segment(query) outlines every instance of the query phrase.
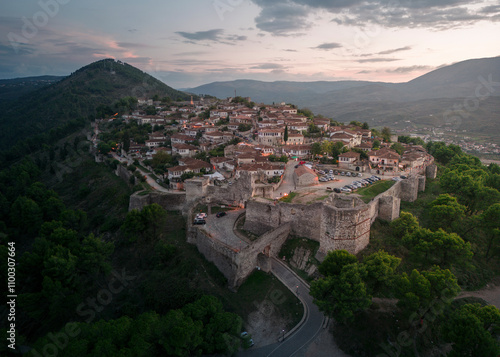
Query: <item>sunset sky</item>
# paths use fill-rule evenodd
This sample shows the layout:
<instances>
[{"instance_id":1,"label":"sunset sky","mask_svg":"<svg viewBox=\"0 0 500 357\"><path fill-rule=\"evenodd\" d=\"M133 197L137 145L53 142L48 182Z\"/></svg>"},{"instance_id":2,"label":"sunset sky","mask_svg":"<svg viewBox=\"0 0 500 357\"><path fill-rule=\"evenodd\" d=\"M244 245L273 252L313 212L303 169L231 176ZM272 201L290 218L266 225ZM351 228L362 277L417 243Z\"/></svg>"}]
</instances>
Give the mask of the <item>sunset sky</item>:
<instances>
[{"instance_id":1,"label":"sunset sky","mask_svg":"<svg viewBox=\"0 0 500 357\"><path fill-rule=\"evenodd\" d=\"M95 0L3 0L0 5L0 79L40 75L67 75L85 65L103 58L115 58L136 66L175 88L192 87L211 82L241 79L310 81L347 79L395 82L407 81L441 66L473 58L494 57L500 55L500 1L426 0L389 0L385 1L341 0L186 0L179 1L149 0L139 1Z\"/></svg>"}]
</instances>

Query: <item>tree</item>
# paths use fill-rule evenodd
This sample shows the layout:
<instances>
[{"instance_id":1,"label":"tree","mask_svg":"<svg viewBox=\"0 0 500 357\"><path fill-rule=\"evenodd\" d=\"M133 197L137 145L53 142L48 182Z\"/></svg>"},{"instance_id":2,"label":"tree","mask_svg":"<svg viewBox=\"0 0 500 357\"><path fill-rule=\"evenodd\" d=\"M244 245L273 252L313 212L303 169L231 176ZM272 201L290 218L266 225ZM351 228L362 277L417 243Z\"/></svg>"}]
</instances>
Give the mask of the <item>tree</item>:
<instances>
[{"instance_id":1,"label":"tree","mask_svg":"<svg viewBox=\"0 0 500 357\"><path fill-rule=\"evenodd\" d=\"M363 259L363 264L367 272L367 277L366 281L370 292L375 295L381 293L390 292L395 277L396 270L401 263L401 259L391 255L382 250L368 256Z\"/></svg>"},{"instance_id":2,"label":"tree","mask_svg":"<svg viewBox=\"0 0 500 357\"><path fill-rule=\"evenodd\" d=\"M424 263L433 264L437 264L441 266L449 266L454 264L463 265L467 265L473 254L470 243L466 242L459 236L455 233L450 233L446 232L441 228L434 232L424 228L420 228L411 234L407 235L403 238L403 243L411 249L411 254L420 258Z\"/></svg>"},{"instance_id":3,"label":"tree","mask_svg":"<svg viewBox=\"0 0 500 357\"><path fill-rule=\"evenodd\" d=\"M163 151L160 151L153 155L151 166L154 168L160 167L173 162L173 160L172 156Z\"/></svg>"},{"instance_id":4,"label":"tree","mask_svg":"<svg viewBox=\"0 0 500 357\"><path fill-rule=\"evenodd\" d=\"M388 127L384 127L381 132L381 135L385 142L391 142L391 137L392 133L391 128Z\"/></svg>"},{"instance_id":5,"label":"tree","mask_svg":"<svg viewBox=\"0 0 500 357\"><path fill-rule=\"evenodd\" d=\"M396 281L395 295L399 300L397 304L408 316L415 313L423 319L428 313L437 314L441 314L446 306L450 304L453 298L457 295L460 290L456 278L448 269L444 270L436 266L429 271L418 272L415 268L410 275L403 273Z\"/></svg>"},{"instance_id":6,"label":"tree","mask_svg":"<svg viewBox=\"0 0 500 357\"><path fill-rule=\"evenodd\" d=\"M180 357L196 355L201 351L199 347L203 340L202 333L203 325L201 321L195 321L180 310L172 310L160 319L157 332L159 344L168 356L176 356Z\"/></svg>"},{"instance_id":7,"label":"tree","mask_svg":"<svg viewBox=\"0 0 500 357\"><path fill-rule=\"evenodd\" d=\"M123 135L122 138L122 147L125 152L128 152L130 148L130 135L128 131L126 130Z\"/></svg>"},{"instance_id":8,"label":"tree","mask_svg":"<svg viewBox=\"0 0 500 357\"><path fill-rule=\"evenodd\" d=\"M14 202L11 207L10 217L13 224L21 233L34 234L38 231L42 223L42 218L43 214L39 206L36 202L31 199L24 196L19 196Z\"/></svg>"},{"instance_id":9,"label":"tree","mask_svg":"<svg viewBox=\"0 0 500 357\"><path fill-rule=\"evenodd\" d=\"M356 256L350 253L345 250L335 250L328 252L325 258L318 268L319 272L325 276L332 276L339 275L343 267L350 264L358 262Z\"/></svg>"},{"instance_id":10,"label":"tree","mask_svg":"<svg viewBox=\"0 0 500 357\"><path fill-rule=\"evenodd\" d=\"M374 140L372 147L373 150L377 150L379 149L381 144L379 140Z\"/></svg>"},{"instance_id":11,"label":"tree","mask_svg":"<svg viewBox=\"0 0 500 357\"><path fill-rule=\"evenodd\" d=\"M490 305L482 307L478 304L465 304L453 312L446 320L442 328L443 336L447 342L452 342L452 350L448 356L496 356L500 355L500 345L495 339L496 335L495 331L500 325L500 311L495 307Z\"/></svg>"},{"instance_id":12,"label":"tree","mask_svg":"<svg viewBox=\"0 0 500 357\"><path fill-rule=\"evenodd\" d=\"M354 263L343 266L340 274L329 276L323 279L319 279L311 283L310 294L314 298L314 302L322 312L344 323L352 320L357 312L361 311L369 307L371 303L371 297L368 293L364 279L367 273L364 267L358 263Z\"/></svg>"},{"instance_id":13,"label":"tree","mask_svg":"<svg viewBox=\"0 0 500 357\"><path fill-rule=\"evenodd\" d=\"M155 203L147 206L143 208L142 212L141 212L144 218L147 228L147 232L152 236L153 240L159 239L163 234L162 229L165 225L167 217L167 213L162 207Z\"/></svg>"},{"instance_id":14,"label":"tree","mask_svg":"<svg viewBox=\"0 0 500 357\"><path fill-rule=\"evenodd\" d=\"M390 148L395 151L400 155L402 155L404 152L405 148L401 143L395 142L397 143L392 144Z\"/></svg>"},{"instance_id":15,"label":"tree","mask_svg":"<svg viewBox=\"0 0 500 357\"><path fill-rule=\"evenodd\" d=\"M366 122L364 122L361 127L361 128L365 130L369 130L369 124Z\"/></svg>"},{"instance_id":16,"label":"tree","mask_svg":"<svg viewBox=\"0 0 500 357\"><path fill-rule=\"evenodd\" d=\"M97 147L99 153L103 154L107 154L108 153L112 150L112 146L105 142L100 141Z\"/></svg>"},{"instance_id":17,"label":"tree","mask_svg":"<svg viewBox=\"0 0 500 357\"><path fill-rule=\"evenodd\" d=\"M314 157L318 155L322 155L323 153L322 148L322 144L320 142L316 142L312 144L311 153L312 153Z\"/></svg>"},{"instance_id":18,"label":"tree","mask_svg":"<svg viewBox=\"0 0 500 357\"><path fill-rule=\"evenodd\" d=\"M245 132L252 129L252 125L250 124L239 124L238 129L239 132Z\"/></svg>"},{"instance_id":19,"label":"tree","mask_svg":"<svg viewBox=\"0 0 500 357\"><path fill-rule=\"evenodd\" d=\"M288 139L288 127L286 124L284 132L284 140L285 144L287 143Z\"/></svg>"},{"instance_id":20,"label":"tree","mask_svg":"<svg viewBox=\"0 0 500 357\"><path fill-rule=\"evenodd\" d=\"M401 211L400 217L393 221L390 225L393 231L393 234L397 237L402 238L408 234L411 234L416 231L419 227L419 223L417 218L410 213L405 211Z\"/></svg>"},{"instance_id":21,"label":"tree","mask_svg":"<svg viewBox=\"0 0 500 357\"><path fill-rule=\"evenodd\" d=\"M429 204L430 208L429 214L431 221L430 227L433 229L441 228L449 232L452 231L457 231L458 228L463 225L463 221L465 218L466 207L458 203L456 197L453 197L448 194L442 194Z\"/></svg>"},{"instance_id":22,"label":"tree","mask_svg":"<svg viewBox=\"0 0 500 357\"><path fill-rule=\"evenodd\" d=\"M486 233L487 239L487 246L485 256L488 259L497 254L499 249L500 244L500 203L497 203L490 206L480 215L479 219L481 223L479 228Z\"/></svg>"}]
</instances>

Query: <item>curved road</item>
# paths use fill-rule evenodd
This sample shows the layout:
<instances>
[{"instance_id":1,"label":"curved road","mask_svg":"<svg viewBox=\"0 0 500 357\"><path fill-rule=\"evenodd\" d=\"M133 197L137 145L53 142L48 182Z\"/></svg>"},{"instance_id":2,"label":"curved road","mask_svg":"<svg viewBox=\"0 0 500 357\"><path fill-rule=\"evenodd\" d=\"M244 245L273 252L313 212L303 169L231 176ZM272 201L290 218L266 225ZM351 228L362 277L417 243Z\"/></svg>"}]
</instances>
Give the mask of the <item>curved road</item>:
<instances>
[{"instance_id":1,"label":"curved road","mask_svg":"<svg viewBox=\"0 0 500 357\"><path fill-rule=\"evenodd\" d=\"M238 353L238 356L260 357L264 356L269 357L294 357L302 356L309 345L318 335L322 330L324 316L313 302L313 298L309 294L309 286L307 285L287 268L284 264L272 257L272 273L290 289L295 294L301 299L306 309L306 317L304 323L294 332L290 336L286 336L284 341L258 348L252 349Z\"/></svg>"}]
</instances>

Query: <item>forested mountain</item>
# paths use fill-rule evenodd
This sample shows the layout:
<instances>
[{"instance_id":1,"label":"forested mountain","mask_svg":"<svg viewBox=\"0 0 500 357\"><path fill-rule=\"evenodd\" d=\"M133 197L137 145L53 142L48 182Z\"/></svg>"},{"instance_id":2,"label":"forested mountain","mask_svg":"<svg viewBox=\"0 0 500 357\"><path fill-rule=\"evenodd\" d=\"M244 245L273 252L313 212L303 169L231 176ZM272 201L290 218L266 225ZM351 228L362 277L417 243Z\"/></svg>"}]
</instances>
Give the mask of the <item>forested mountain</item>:
<instances>
[{"instance_id":1,"label":"forested mountain","mask_svg":"<svg viewBox=\"0 0 500 357\"><path fill-rule=\"evenodd\" d=\"M66 77L62 76L51 76L48 75L44 76L40 76L19 78L7 79L0 79L0 106L6 102L17 99L22 96L30 92L44 87L57 82Z\"/></svg>"},{"instance_id":2,"label":"forested mountain","mask_svg":"<svg viewBox=\"0 0 500 357\"><path fill-rule=\"evenodd\" d=\"M4 103L0 110L0 150L8 150L20 140L39 134L46 133L52 129L61 128L78 119L80 124L89 118L106 114L110 114L130 109L120 106L124 103L117 103L118 99L146 97L151 98L156 95L160 98L170 98L170 100L186 100L190 97L185 93L175 90L141 70L122 62L110 59L95 62L80 69L63 79L53 84L29 93L13 102ZM30 149L37 148L39 142L44 142L47 138L39 137L34 141L25 143Z\"/></svg>"}]
</instances>

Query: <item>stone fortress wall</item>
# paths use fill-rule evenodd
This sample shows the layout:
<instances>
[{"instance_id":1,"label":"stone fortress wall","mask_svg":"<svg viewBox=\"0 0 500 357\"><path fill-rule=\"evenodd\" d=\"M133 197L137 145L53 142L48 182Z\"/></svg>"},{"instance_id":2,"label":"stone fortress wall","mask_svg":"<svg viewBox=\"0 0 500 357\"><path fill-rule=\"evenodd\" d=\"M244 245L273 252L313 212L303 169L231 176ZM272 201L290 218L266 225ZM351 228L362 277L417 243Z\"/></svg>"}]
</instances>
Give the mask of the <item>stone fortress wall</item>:
<instances>
[{"instance_id":1,"label":"stone fortress wall","mask_svg":"<svg viewBox=\"0 0 500 357\"><path fill-rule=\"evenodd\" d=\"M272 201L261 198L253 198L259 189L258 180L255 175L245 174L232 185L218 186L210 185L207 178L197 178L185 181L186 194L153 193L146 195L134 194L130 201L130 209L140 209L148 204L157 203L168 210L181 210L187 217L192 217L192 208L199 202L246 206L246 212L244 229L260 236L257 240L240 250L230 246L214 238L200 226L193 226L188 219L188 242L196 245L198 249L207 259L215 264L228 280L228 286L232 289L236 289L257 266L266 271L269 269L269 257L276 256L290 234L315 240L320 243L319 251L324 254L331 250L344 249L354 254L358 253L368 245L371 225L377 217L389 221L399 218L401 200L411 202L415 201L419 191L425 190L425 176L411 176L404 180L395 183L391 188L377 196L366 204L355 195L344 195L332 193L325 201L309 204L298 204ZM430 177L436 173L431 170Z\"/></svg>"}]
</instances>

